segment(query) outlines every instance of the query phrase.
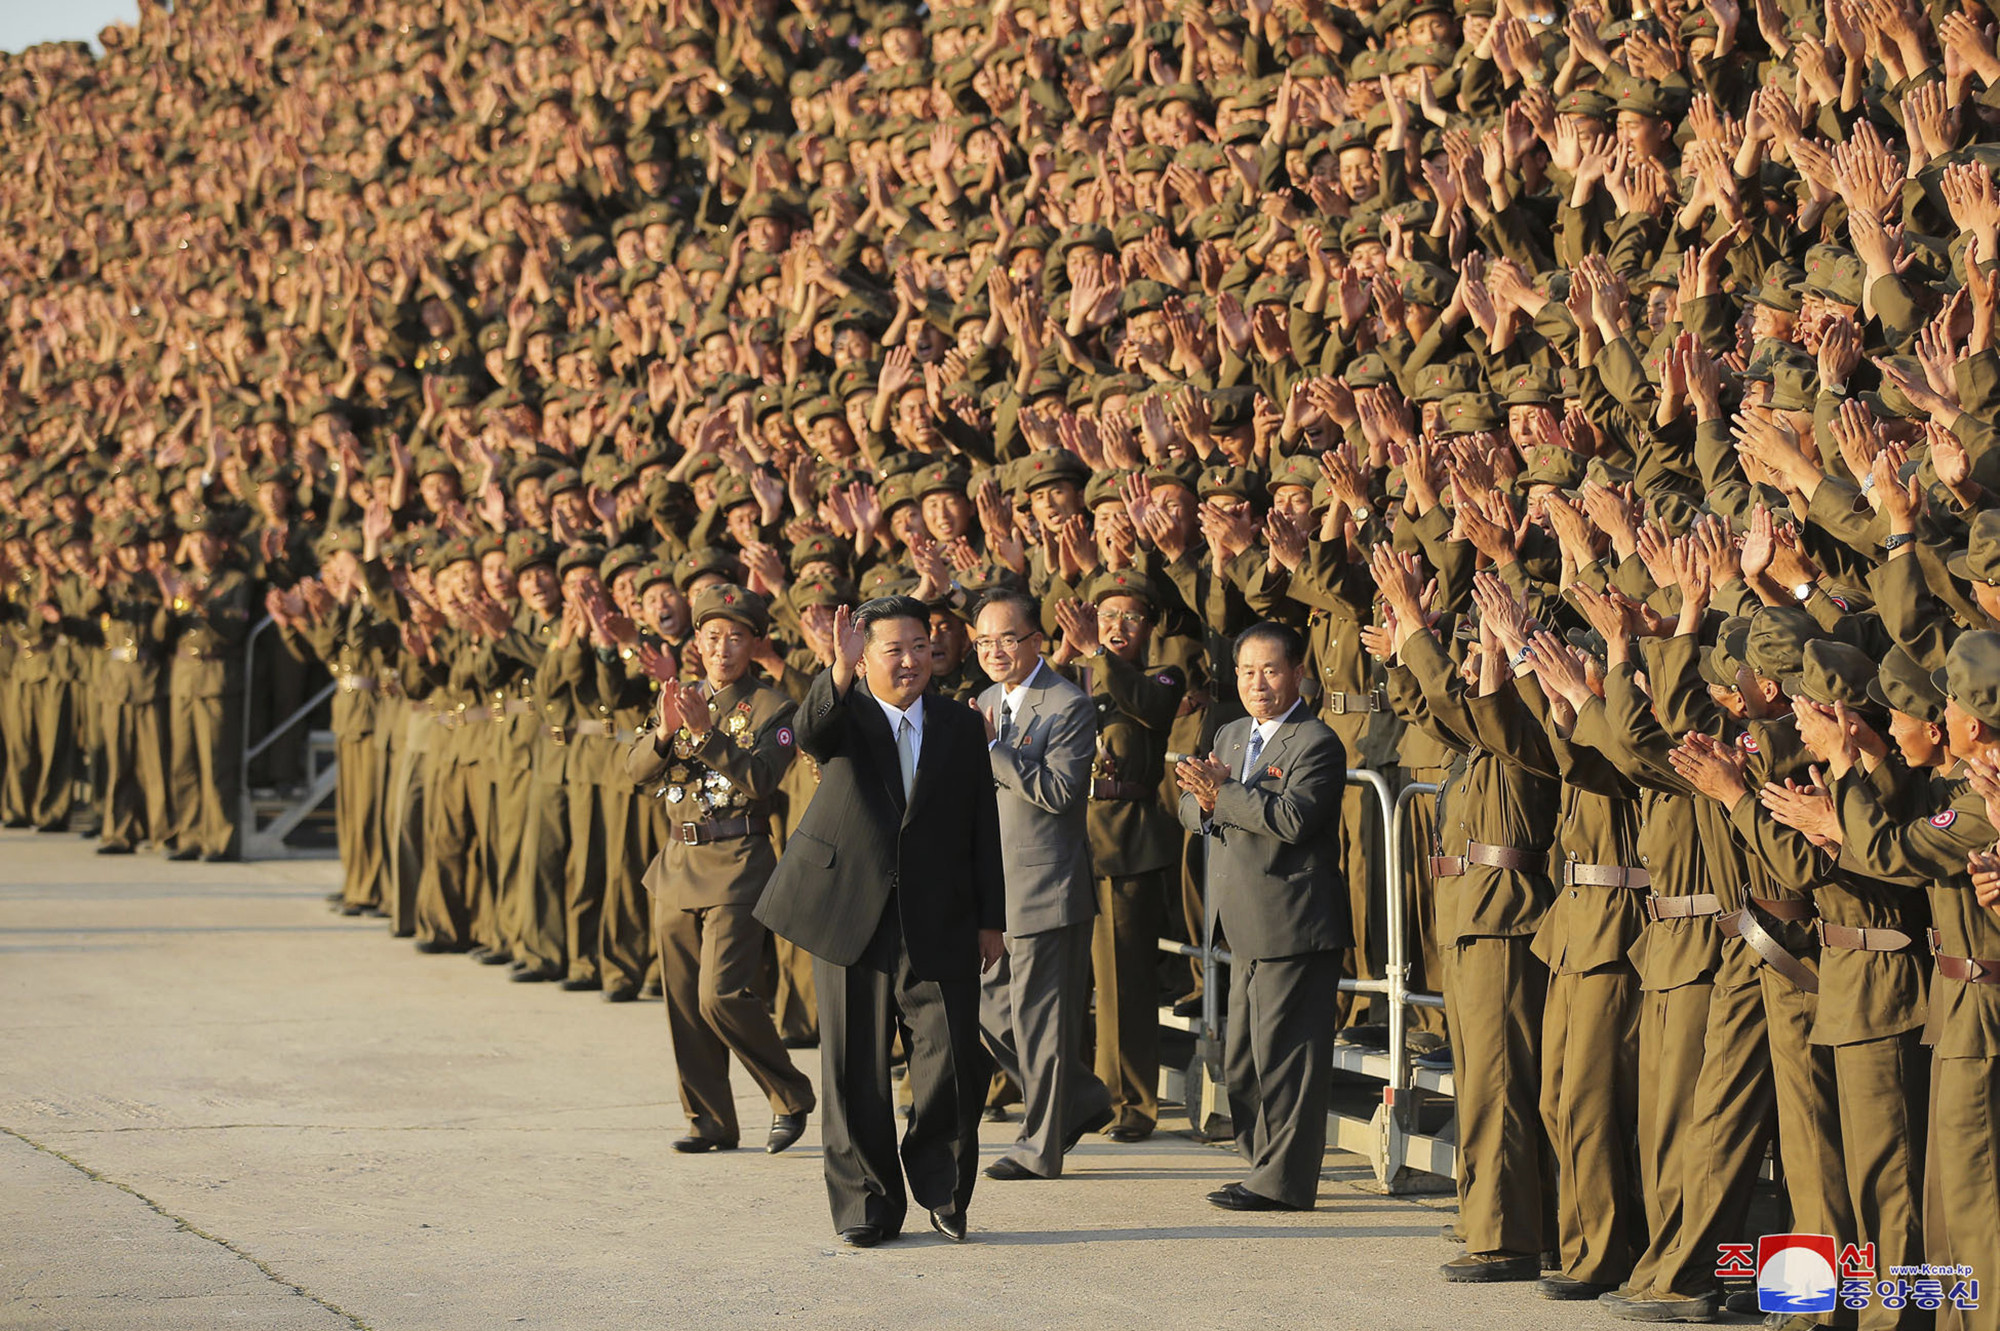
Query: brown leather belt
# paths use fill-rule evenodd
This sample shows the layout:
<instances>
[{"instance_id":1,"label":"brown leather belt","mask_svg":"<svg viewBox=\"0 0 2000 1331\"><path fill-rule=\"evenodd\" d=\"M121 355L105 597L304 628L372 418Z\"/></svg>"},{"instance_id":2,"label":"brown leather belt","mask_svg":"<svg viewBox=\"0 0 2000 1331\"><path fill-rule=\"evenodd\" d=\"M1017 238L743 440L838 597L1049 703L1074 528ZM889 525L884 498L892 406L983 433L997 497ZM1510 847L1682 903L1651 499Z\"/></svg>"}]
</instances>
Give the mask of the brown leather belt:
<instances>
[{"instance_id":1,"label":"brown leather belt","mask_svg":"<svg viewBox=\"0 0 2000 1331\"><path fill-rule=\"evenodd\" d=\"M1546 856L1543 852L1468 841L1465 855L1459 856L1430 856L1431 873L1434 878L1457 876L1467 872L1470 866L1477 865L1516 872L1541 872L1546 864Z\"/></svg>"},{"instance_id":2,"label":"brown leather belt","mask_svg":"<svg viewBox=\"0 0 2000 1331\"><path fill-rule=\"evenodd\" d=\"M503 715L510 717L533 713L537 708L531 700L515 699L504 702Z\"/></svg>"},{"instance_id":3,"label":"brown leather belt","mask_svg":"<svg viewBox=\"0 0 2000 1331\"><path fill-rule=\"evenodd\" d=\"M376 687L376 680L372 677L349 672L339 676L338 683L341 692L373 692Z\"/></svg>"},{"instance_id":4,"label":"brown leather belt","mask_svg":"<svg viewBox=\"0 0 2000 1331\"><path fill-rule=\"evenodd\" d=\"M1700 893L1683 896L1649 896L1645 904L1645 913L1652 921L1710 917L1718 915L1721 909L1719 899L1713 893Z\"/></svg>"},{"instance_id":5,"label":"brown leather belt","mask_svg":"<svg viewBox=\"0 0 2000 1331\"><path fill-rule=\"evenodd\" d=\"M1817 909L1811 901L1803 899L1768 899L1751 896L1749 900L1758 910L1777 919L1796 922L1809 920L1817 917Z\"/></svg>"},{"instance_id":6,"label":"brown leather belt","mask_svg":"<svg viewBox=\"0 0 2000 1331\"><path fill-rule=\"evenodd\" d=\"M127 663L136 663L139 658L139 649L135 646L127 646L110 647L108 654L111 660Z\"/></svg>"},{"instance_id":7,"label":"brown leather belt","mask_svg":"<svg viewBox=\"0 0 2000 1331\"><path fill-rule=\"evenodd\" d=\"M763 816L746 816L732 819L712 819L697 823L685 822L677 824L674 839L681 845L695 846L753 835L768 834L769 828L768 818Z\"/></svg>"},{"instance_id":8,"label":"brown leather belt","mask_svg":"<svg viewBox=\"0 0 2000 1331\"><path fill-rule=\"evenodd\" d=\"M1940 936L1936 928L1927 929L1927 940L1934 957L1937 974L1961 983L2000 986L2000 961L1984 959L1963 958L1943 953L1940 949Z\"/></svg>"},{"instance_id":9,"label":"brown leather belt","mask_svg":"<svg viewBox=\"0 0 2000 1331\"><path fill-rule=\"evenodd\" d=\"M1822 920L1818 927L1820 941L1825 946L1848 950L1887 953L1899 952L1910 947L1914 940L1901 930L1882 928L1856 928L1834 924Z\"/></svg>"},{"instance_id":10,"label":"brown leather belt","mask_svg":"<svg viewBox=\"0 0 2000 1331\"><path fill-rule=\"evenodd\" d=\"M1804 992L1817 993L1819 986L1816 974L1788 951L1765 929L1752 908L1745 908L1718 921L1725 937L1739 938L1767 964Z\"/></svg>"},{"instance_id":11,"label":"brown leather belt","mask_svg":"<svg viewBox=\"0 0 2000 1331\"><path fill-rule=\"evenodd\" d=\"M1566 860L1563 864L1562 880L1565 885L1601 887L1641 890L1650 889L1650 873L1646 869L1615 865L1592 864Z\"/></svg>"},{"instance_id":12,"label":"brown leather belt","mask_svg":"<svg viewBox=\"0 0 2000 1331\"><path fill-rule=\"evenodd\" d=\"M1134 801L1146 798L1156 789L1139 783L1096 778L1091 784L1090 799L1104 801Z\"/></svg>"},{"instance_id":13,"label":"brown leather belt","mask_svg":"<svg viewBox=\"0 0 2000 1331\"><path fill-rule=\"evenodd\" d=\"M611 721L591 719L577 722L571 729L570 733L577 736L610 737L616 734L616 726Z\"/></svg>"},{"instance_id":14,"label":"brown leather belt","mask_svg":"<svg viewBox=\"0 0 2000 1331\"><path fill-rule=\"evenodd\" d=\"M1334 691L1325 692L1322 696L1322 709L1325 713L1335 715L1375 713L1386 710L1385 699L1382 691L1378 690L1363 694L1357 694Z\"/></svg>"},{"instance_id":15,"label":"brown leather belt","mask_svg":"<svg viewBox=\"0 0 2000 1331\"><path fill-rule=\"evenodd\" d=\"M483 706L467 707L462 713L463 723L468 724L482 723L492 719L493 712L488 708Z\"/></svg>"}]
</instances>

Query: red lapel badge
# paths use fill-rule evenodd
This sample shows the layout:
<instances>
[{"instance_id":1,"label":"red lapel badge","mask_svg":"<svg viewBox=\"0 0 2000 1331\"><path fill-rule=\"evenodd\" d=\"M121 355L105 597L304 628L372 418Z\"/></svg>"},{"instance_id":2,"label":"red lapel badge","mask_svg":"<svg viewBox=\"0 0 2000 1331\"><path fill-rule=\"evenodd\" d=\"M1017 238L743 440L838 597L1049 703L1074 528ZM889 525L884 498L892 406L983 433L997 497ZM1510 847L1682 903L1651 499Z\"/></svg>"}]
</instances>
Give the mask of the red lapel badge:
<instances>
[{"instance_id":1,"label":"red lapel badge","mask_svg":"<svg viewBox=\"0 0 2000 1331\"><path fill-rule=\"evenodd\" d=\"M1274 779L1282 779L1283 773L1279 767L1274 765L1267 767L1267 775Z\"/></svg>"}]
</instances>

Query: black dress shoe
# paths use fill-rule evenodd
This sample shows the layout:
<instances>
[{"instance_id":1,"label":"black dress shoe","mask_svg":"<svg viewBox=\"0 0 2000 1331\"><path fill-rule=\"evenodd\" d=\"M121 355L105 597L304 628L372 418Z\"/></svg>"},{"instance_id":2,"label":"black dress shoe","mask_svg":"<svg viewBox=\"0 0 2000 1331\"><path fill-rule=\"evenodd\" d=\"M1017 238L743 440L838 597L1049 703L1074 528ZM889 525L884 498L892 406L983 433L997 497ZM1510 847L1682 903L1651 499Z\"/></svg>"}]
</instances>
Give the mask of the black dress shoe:
<instances>
[{"instance_id":1,"label":"black dress shoe","mask_svg":"<svg viewBox=\"0 0 2000 1331\"><path fill-rule=\"evenodd\" d=\"M1037 1173L1008 1156L1002 1156L983 1171L985 1177L998 1181L1042 1180L1048 1177Z\"/></svg>"},{"instance_id":2,"label":"black dress shoe","mask_svg":"<svg viewBox=\"0 0 2000 1331\"><path fill-rule=\"evenodd\" d=\"M1201 994L1196 994L1180 1000L1173 1005L1172 1012L1174 1016L1182 1018L1195 1018L1202 1015L1203 1001Z\"/></svg>"},{"instance_id":3,"label":"black dress shoe","mask_svg":"<svg viewBox=\"0 0 2000 1331\"><path fill-rule=\"evenodd\" d=\"M1074 1149L1085 1135L1102 1130L1113 1122L1115 1115L1111 1107L1107 1106L1092 1115L1069 1133L1063 1142L1063 1150L1067 1152Z\"/></svg>"},{"instance_id":4,"label":"black dress shoe","mask_svg":"<svg viewBox=\"0 0 2000 1331\"><path fill-rule=\"evenodd\" d=\"M201 856L202 861L210 863L235 862L240 861L240 854L233 852L208 852Z\"/></svg>"},{"instance_id":5,"label":"black dress shoe","mask_svg":"<svg viewBox=\"0 0 2000 1331\"><path fill-rule=\"evenodd\" d=\"M1543 1274L1537 1283L1537 1291L1543 1298L1556 1301L1594 1300L1617 1287L1613 1284L1578 1280L1558 1272Z\"/></svg>"},{"instance_id":6,"label":"black dress shoe","mask_svg":"<svg viewBox=\"0 0 2000 1331\"><path fill-rule=\"evenodd\" d=\"M989 1105L983 1112L984 1119L988 1122L1002 1123L1010 1121L1010 1114L1008 1108L1003 1105Z\"/></svg>"},{"instance_id":7,"label":"black dress shoe","mask_svg":"<svg viewBox=\"0 0 2000 1331\"><path fill-rule=\"evenodd\" d=\"M641 988L640 993L642 997L650 999L663 998L663 987L660 981L652 980L645 983Z\"/></svg>"},{"instance_id":8,"label":"black dress shoe","mask_svg":"<svg viewBox=\"0 0 2000 1331\"><path fill-rule=\"evenodd\" d=\"M937 1211L930 1212L932 1226L935 1230L955 1243L964 1243L967 1237L967 1225L963 1213L955 1210L949 1214Z\"/></svg>"},{"instance_id":9,"label":"black dress shoe","mask_svg":"<svg viewBox=\"0 0 2000 1331\"><path fill-rule=\"evenodd\" d=\"M1415 1055L1411 1061L1413 1065L1430 1071L1447 1072L1452 1071L1452 1056L1450 1047L1446 1045L1422 1054Z\"/></svg>"},{"instance_id":10,"label":"black dress shoe","mask_svg":"<svg viewBox=\"0 0 2000 1331\"><path fill-rule=\"evenodd\" d=\"M639 988L630 986L620 986L604 989L603 1000L609 1003L624 1003L636 1001L639 996Z\"/></svg>"},{"instance_id":11,"label":"black dress shoe","mask_svg":"<svg viewBox=\"0 0 2000 1331\"><path fill-rule=\"evenodd\" d=\"M1152 1134L1152 1129L1122 1126L1113 1128L1106 1134L1111 1141L1122 1144L1135 1144L1149 1139Z\"/></svg>"},{"instance_id":12,"label":"black dress shoe","mask_svg":"<svg viewBox=\"0 0 2000 1331\"><path fill-rule=\"evenodd\" d=\"M1446 1281L1460 1283L1480 1283L1539 1280L1542 1274L1538 1256L1493 1252L1489 1253L1468 1253L1443 1265L1440 1270Z\"/></svg>"},{"instance_id":13,"label":"black dress shoe","mask_svg":"<svg viewBox=\"0 0 2000 1331\"><path fill-rule=\"evenodd\" d=\"M801 1050L817 1048L820 1042L819 1037L815 1036L796 1036L784 1037L781 1042L784 1048L788 1050ZM658 996L656 988L653 996Z\"/></svg>"},{"instance_id":14,"label":"black dress shoe","mask_svg":"<svg viewBox=\"0 0 2000 1331\"><path fill-rule=\"evenodd\" d=\"M673 1140L670 1148L679 1153L692 1154L734 1150L737 1149L737 1143L692 1134Z\"/></svg>"},{"instance_id":15,"label":"black dress shoe","mask_svg":"<svg viewBox=\"0 0 2000 1331\"><path fill-rule=\"evenodd\" d=\"M45 825L37 825L36 832L44 834L66 833L69 829L67 822L57 822Z\"/></svg>"},{"instance_id":16,"label":"black dress shoe","mask_svg":"<svg viewBox=\"0 0 2000 1331\"><path fill-rule=\"evenodd\" d=\"M601 990L604 986L600 977L572 977L563 979L560 986L563 991L570 992L581 992Z\"/></svg>"},{"instance_id":17,"label":"black dress shoe","mask_svg":"<svg viewBox=\"0 0 2000 1331\"><path fill-rule=\"evenodd\" d=\"M512 955L502 950L498 950L482 946L474 949L467 955L480 965L506 965L512 962Z\"/></svg>"},{"instance_id":18,"label":"black dress shoe","mask_svg":"<svg viewBox=\"0 0 2000 1331\"><path fill-rule=\"evenodd\" d=\"M537 983L554 981L562 979L561 971L539 967L524 967L513 972L509 977L511 982L522 983Z\"/></svg>"},{"instance_id":19,"label":"black dress shoe","mask_svg":"<svg viewBox=\"0 0 2000 1331\"><path fill-rule=\"evenodd\" d=\"M23 830L32 826L31 819L21 817L7 820L4 824L6 830Z\"/></svg>"},{"instance_id":20,"label":"black dress shoe","mask_svg":"<svg viewBox=\"0 0 2000 1331\"><path fill-rule=\"evenodd\" d=\"M782 1152L799 1140L806 1126L807 1113L782 1114L775 1117L769 1132L766 1147L767 1153L775 1155Z\"/></svg>"},{"instance_id":21,"label":"black dress shoe","mask_svg":"<svg viewBox=\"0 0 2000 1331\"><path fill-rule=\"evenodd\" d=\"M1207 1201L1222 1209L1244 1212L1293 1212L1305 1209L1252 1192L1239 1183L1231 1183L1224 1188L1208 1194Z\"/></svg>"},{"instance_id":22,"label":"black dress shoe","mask_svg":"<svg viewBox=\"0 0 2000 1331\"><path fill-rule=\"evenodd\" d=\"M133 849L130 845L106 842L96 847L95 853L99 855L129 855L133 853Z\"/></svg>"},{"instance_id":23,"label":"black dress shoe","mask_svg":"<svg viewBox=\"0 0 2000 1331\"><path fill-rule=\"evenodd\" d=\"M195 860L199 857L200 851L193 847L186 847L173 850L164 855L169 862L186 862Z\"/></svg>"},{"instance_id":24,"label":"black dress shoe","mask_svg":"<svg viewBox=\"0 0 2000 1331\"><path fill-rule=\"evenodd\" d=\"M359 905L344 903L337 908L336 913L343 917L360 917L364 912L365 908Z\"/></svg>"},{"instance_id":25,"label":"black dress shoe","mask_svg":"<svg viewBox=\"0 0 2000 1331\"><path fill-rule=\"evenodd\" d=\"M415 950L421 953L429 955L443 954L457 950L451 943L438 939L418 939L414 944Z\"/></svg>"},{"instance_id":26,"label":"black dress shoe","mask_svg":"<svg viewBox=\"0 0 2000 1331\"><path fill-rule=\"evenodd\" d=\"M889 1237L881 1227L873 1225L863 1224L844 1229L839 1232L839 1237L843 1243L856 1248L873 1248Z\"/></svg>"}]
</instances>

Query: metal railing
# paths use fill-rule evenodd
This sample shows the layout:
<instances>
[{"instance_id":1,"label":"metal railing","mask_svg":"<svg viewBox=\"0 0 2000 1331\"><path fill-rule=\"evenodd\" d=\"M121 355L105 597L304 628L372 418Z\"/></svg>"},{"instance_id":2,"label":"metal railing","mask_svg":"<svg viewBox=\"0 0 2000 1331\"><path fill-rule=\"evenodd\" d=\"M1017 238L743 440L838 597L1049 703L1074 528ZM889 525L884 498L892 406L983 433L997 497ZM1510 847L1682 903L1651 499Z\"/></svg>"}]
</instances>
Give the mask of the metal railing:
<instances>
[{"instance_id":1,"label":"metal railing","mask_svg":"<svg viewBox=\"0 0 2000 1331\"><path fill-rule=\"evenodd\" d=\"M1381 1110L1368 1120L1370 1156L1379 1182L1392 1190L1404 1190L1410 1169L1450 1176L1455 1170L1455 1153L1445 1139L1416 1132L1416 1090L1451 1093L1450 1076L1425 1076L1420 1088L1407 1045L1410 1007L1442 1008L1443 996L1409 988L1409 932L1415 885L1405 863L1404 831L1414 799L1438 792L1435 783L1411 782L1394 792L1383 773L1370 769L1348 769L1346 782L1371 789L1379 813L1383 843L1380 857L1386 948L1381 978L1343 977L1338 983L1343 992L1382 996L1388 1009L1387 1052ZM1202 1012L1195 1032L1202 1047L1219 1048L1224 1038L1218 971L1233 961L1228 949L1215 944L1217 913L1214 897L1204 882L1203 936L1199 945L1159 939L1161 951L1198 959L1202 973ZM1376 1057L1342 1061L1347 1071L1363 1071L1382 1066ZM1186 1087L1191 1121L1198 1112L1192 1100L1201 1090ZM1411 1148L1418 1143L1427 1148L1419 1162ZM1356 950L1366 949L1366 939L1357 939ZM1204 844L1204 876L1209 861Z\"/></svg>"},{"instance_id":2,"label":"metal railing","mask_svg":"<svg viewBox=\"0 0 2000 1331\"><path fill-rule=\"evenodd\" d=\"M325 765L309 769L306 785L300 793L284 801L269 822L260 824L259 802L252 792L248 777L251 762L284 736L303 723L335 692L336 686L331 680L286 717L276 722L260 740L253 737L256 709L250 704L259 681L254 661L259 638L276 623L268 613L252 627L244 639L244 689L239 821L244 859L290 858L301 853L288 845L286 837L333 793L338 781L338 760L329 753Z\"/></svg>"}]
</instances>

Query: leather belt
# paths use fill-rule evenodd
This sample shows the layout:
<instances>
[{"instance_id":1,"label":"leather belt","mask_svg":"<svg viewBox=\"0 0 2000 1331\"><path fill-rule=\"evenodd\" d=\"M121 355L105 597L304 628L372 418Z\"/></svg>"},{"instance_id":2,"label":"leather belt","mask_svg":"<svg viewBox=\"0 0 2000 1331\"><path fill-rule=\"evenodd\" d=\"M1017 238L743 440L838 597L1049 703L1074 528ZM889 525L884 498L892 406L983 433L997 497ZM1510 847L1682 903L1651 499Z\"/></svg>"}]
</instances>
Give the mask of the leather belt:
<instances>
[{"instance_id":1,"label":"leather belt","mask_svg":"<svg viewBox=\"0 0 2000 1331\"><path fill-rule=\"evenodd\" d=\"M1818 911L1811 901L1803 899L1768 899L1752 896L1748 899L1758 910L1776 919L1798 922L1815 919Z\"/></svg>"},{"instance_id":2,"label":"leather belt","mask_svg":"<svg viewBox=\"0 0 2000 1331\"><path fill-rule=\"evenodd\" d=\"M492 710L483 706L475 706L464 709L461 715L465 724L471 724L482 723L492 719Z\"/></svg>"},{"instance_id":3,"label":"leather belt","mask_svg":"<svg viewBox=\"0 0 2000 1331\"><path fill-rule=\"evenodd\" d=\"M1645 890L1650 888L1650 874L1647 869L1615 865L1604 865L1565 860L1563 864L1562 880L1565 885Z\"/></svg>"},{"instance_id":4,"label":"leather belt","mask_svg":"<svg viewBox=\"0 0 2000 1331\"><path fill-rule=\"evenodd\" d=\"M1834 924L1821 920L1818 929L1820 941L1825 946L1848 950L1887 953L1899 952L1910 947L1914 940L1901 930L1882 928L1856 928Z\"/></svg>"},{"instance_id":5,"label":"leather belt","mask_svg":"<svg viewBox=\"0 0 2000 1331\"><path fill-rule=\"evenodd\" d=\"M1546 854L1542 852L1469 841L1463 856L1431 856L1430 860L1433 877L1448 877L1463 874L1472 864L1515 872L1541 872L1546 864Z\"/></svg>"},{"instance_id":6,"label":"leather belt","mask_svg":"<svg viewBox=\"0 0 2000 1331\"><path fill-rule=\"evenodd\" d=\"M1957 957L1940 951L1940 936L1936 928L1926 930L1927 940L1933 954L1937 974L1958 982L1994 986L2000 986L2000 961Z\"/></svg>"},{"instance_id":7,"label":"leather belt","mask_svg":"<svg viewBox=\"0 0 2000 1331\"><path fill-rule=\"evenodd\" d=\"M531 700L515 699L505 702L502 714L509 717L532 713L537 709Z\"/></svg>"},{"instance_id":8,"label":"leather belt","mask_svg":"<svg viewBox=\"0 0 2000 1331\"><path fill-rule=\"evenodd\" d=\"M1104 801L1133 801L1146 798L1154 790L1139 783L1096 778L1091 784L1090 799Z\"/></svg>"},{"instance_id":9,"label":"leather belt","mask_svg":"<svg viewBox=\"0 0 2000 1331\"><path fill-rule=\"evenodd\" d=\"M1765 930L1754 909L1747 907L1719 921L1725 937L1738 937L1765 962L1804 992L1817 993L1819 988L1817 976Z\"/></svg>"},{"instance_id":10,"label":"leather belt","mask_svg":"<svg viewBox=\"0 0 2000 1331\"><path fill-rule=\"evenodd\" d=\"M1645 913L1652 921L1710 917L1718 915L1721 909L1719 899L1713 893L1700 893L1683 896L1649 896L1645 904Z\"/></svg>"},{"instance_id":11,"label":"leather belt","mask_svg":"<svg viewBox=\"0 0 2000 1331\"><path fill-rule=\"evenodd\" d=\"M699 823L685 822L677 824L674 839L681 845L696 846L722 840L769 833L768 817L746 816L732 819L712 819Z\"/></svg>"},{"instance_id":12,"label":"leather belt","mask_svg":"<svg viewBox=\"0 0 2000 1331\"><path fill-rule=\"evenodd\" d=\"M1323 712L1334 715L1375 713L1386 710L1385 699L1382 690L1361 694L1328 691L1322 695Z\"/></svg>"},{"instance_id":13,"label":"leather belt","mask_svg":"<svg viewBox=\"0 0 2000 1331\"><path fill-rule=\"evenodd\" d=\"M432 717L433 722L442 728L449 730L458 728L464 724L463 718L458 713L435 713Z\"/></svg>"},{"instance_id":14,"label":"leather belt","mask_svg":"<svg viewBox=\"0 0 2000 1331\"><path fill-rule=\"evenodd\" d=\"M376 680L372 677L349 672L339 676L338 683L341 692L355 692L359 691L372 692L376 689Z\"/></svg>"},{"instance_id":15,"label":"leather belt","mask_svg":"<svg viewBox=\"0 0 2000 1331\"><path fill-rule=\"evenodd\" d=\"M210 660L213 654L205 649L192 646L182 646L176 654L183 658L198 661Z\"/></svg>"},{"instance_id":16,"label":"leather belt","mask_svg":"<svg viewBox=\"0 0 2000 1331\"><path fill-rule=\"evenodd\" d=\"M127 663L136 663L139 659L139 649L135 646L117 646L109 649L109 656L111 660Z\"/></svg>"},{"instance_id":17,"label":"leather belt","mask_svg":"<svg viewBox=\"0 0 2000 1331\"><path fill-rule=\"evenodd\" d=\"M590 719L577 722L571 729L571 733L577 736L608 737L615 735L616 729L613 723L607 720Z\"/></svg>"}]
</instances>

